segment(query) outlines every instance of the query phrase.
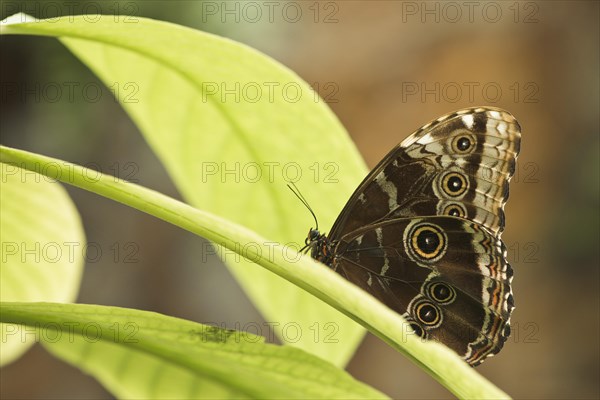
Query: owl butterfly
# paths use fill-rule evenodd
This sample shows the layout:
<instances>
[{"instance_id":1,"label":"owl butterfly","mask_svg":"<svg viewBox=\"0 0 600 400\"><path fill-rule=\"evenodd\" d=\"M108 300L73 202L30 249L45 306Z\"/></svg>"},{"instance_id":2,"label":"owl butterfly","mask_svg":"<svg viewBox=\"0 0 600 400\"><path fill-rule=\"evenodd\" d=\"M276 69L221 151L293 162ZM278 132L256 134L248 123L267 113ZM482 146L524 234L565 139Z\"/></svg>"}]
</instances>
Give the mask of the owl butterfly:
<instances>
[{"instance_id":1,"label":"owl butterfly","mask_svg":"<svg viewBox=\"0 0 600 400\"><path fill-rule=\"evenodd\" d=\"M513 272L506 259L506 248L500 238L505 222L503 209L508 197L509 181L513 175L520 144L520 126L510 113L497 108L483 107L461 110L444 116L422 127L397 146L371 171L354 192L341 212L327 236L314 229L310 230L306 243L311 255L403 316L418 336L444 343L471 365L476 366L486 358L499 352L510 333L509 322L514 303L511 287Z\"/></svg>"}]
</instances>

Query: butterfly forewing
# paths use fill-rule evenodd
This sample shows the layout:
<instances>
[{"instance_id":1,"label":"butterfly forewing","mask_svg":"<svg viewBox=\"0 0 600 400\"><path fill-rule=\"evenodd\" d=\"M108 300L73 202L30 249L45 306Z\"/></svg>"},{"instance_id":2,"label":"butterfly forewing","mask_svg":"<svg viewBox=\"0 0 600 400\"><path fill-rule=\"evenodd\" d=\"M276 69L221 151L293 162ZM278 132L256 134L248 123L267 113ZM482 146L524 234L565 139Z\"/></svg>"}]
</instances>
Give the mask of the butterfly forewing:
<instances>
[{"instance_id":1,"label":"butterfly forewing","mask_svg":"<svg viewBox=\"0 0 600 400\"><path fill-rule=\"evenodd\" d=\"M514 303L511 290L512 270L506 260L506 250L500 239L504 224L503 208L508 196L508 183L514 171L520 144L520 127L512 115L502 110L493 108L476 108L458 111L440 118L416 131L388 154L362 182L346 204L327 237L321 236L311 243L313 257L324 262L347 279L371 294L406 318L419 336L445 343L473 366L499 351L510 332L509 322Z\"/></svg>"},{"instance_id":2,"label":"butterfly forewing","mask_svg":"<svg viewBox=\"0 0 600 400\"><path fill-rule=\"evenodd\" d=\"M483 225L494 233L502 232L504 225L503 207L508 197L508 182L514 171L516 158L520 145L520 127L512 115L502 110L490 108L478 108L459 111L440 118L415 132L389 153L364 180L351 197L333 226L329 238L340 238L346 233L375 222L396 217L410 217L422 215L450 215L462 217Z\"/></svg>"}]
</instances>

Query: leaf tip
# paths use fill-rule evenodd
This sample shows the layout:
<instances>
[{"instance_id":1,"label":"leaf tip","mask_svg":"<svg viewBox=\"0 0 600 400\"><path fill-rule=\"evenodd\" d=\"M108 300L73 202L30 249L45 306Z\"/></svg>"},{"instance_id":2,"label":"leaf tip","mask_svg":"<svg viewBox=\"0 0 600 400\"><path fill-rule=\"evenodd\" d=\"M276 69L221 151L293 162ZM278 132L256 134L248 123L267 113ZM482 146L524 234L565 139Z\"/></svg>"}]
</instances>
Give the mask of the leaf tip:
<instances>
[{"instance_id":1,"label":"leaf tip","mask_svg":"<svg viewBox=\"0 0 600 400\"><path fill-rule=\"evenodd\" d=\"M29 15L21 12L18 12L0 21L0 31L4 33L5 29L9 29L8 25L20 24L21 23L34 22L39 21L34 17ZM5 32L8 33L10 32Z\"/></svg>"}]
</instances>

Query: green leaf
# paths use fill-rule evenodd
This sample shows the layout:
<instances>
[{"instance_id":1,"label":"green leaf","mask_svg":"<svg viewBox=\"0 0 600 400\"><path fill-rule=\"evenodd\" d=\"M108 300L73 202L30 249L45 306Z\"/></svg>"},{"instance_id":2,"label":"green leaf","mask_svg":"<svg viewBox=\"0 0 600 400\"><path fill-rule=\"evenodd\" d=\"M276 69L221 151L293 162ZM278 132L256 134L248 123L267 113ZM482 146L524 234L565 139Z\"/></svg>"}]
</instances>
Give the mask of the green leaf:
<instances>
[{"instance_id":1,"label":"green leaf","mask_svg":"<svg viewBox=\"0 0 600 400\"><path fill-rule=\"evenodd\" d=\"M240 254L310 293L360 323L393 347L410 358L452 392L463 398L492 399L509 398L506 394L486 380L445 346L431 341L425 342L416 336L401 316L370 295L328 268L307 256L296 258L291 254L268 253L267 240L243 227L170 198L157 192L101 174L96 174L98 180L90 181L87 169L48 157L0 146L0 161L7 163L17 163L27 169L39 168L43 171L49 171L48 166L64 162L71 174L61 176L62 181L107 197L148 213L203 237Z\"/></svg>"},{"instance_id":2,"label":"green leaf","mask_svg":"<svg viewBox=\"0 0 600 400\"><path fill-rule=\"evenodd\" d=\"M138 18L134 20L120 16L76 16L36 22L4 25L1 32L56 36L113 90L167 170L186 200L192 205L248 227L273 242L267 251L282 252L284 243L303 243L306 233L313 222L308 212L286 187L285 179L296 180L306 198L314 205L321 227L329 228L348 197L366 173L364 163L342 126L324 102L295 73L255 50L236 42L173 24ZM277 322L276 332L287 323L298 323L305 332L312 326L333 323L339 326L338 343L323 343L305 335L295 345L343 366L353 353L364 332L361 327L287 282L247 261L236 263L229 257L226 261L239 282L268 321Z\"/></svg>"},{"instance_id":3,"label":"green leaf","mask_svg":"<svg viewBox=\"0 0 600 400\"><path fill-rule=\"evenodd\" d=\"M63 187L50 178L18 167L1 163L0 168L1 189L0 194L1 213L0 224L1 256L0 265L0 301L41 301L70 302L75 300L79 288L84 260L85 238L77 210ZM1 324L2 334L0 357L0 365L4 365L15 360L27 350L34 342L31 337L18 326ZM57 173L57 169L52 167L52 173Z\"/></svg>"},{"instance_id":4,"label":"green leaf","mask_svg":"<svg viewBox=\"0 0 600 400\"><path fill-rule=\"evenodd\" d=\"M0 307L1 321L23 324L36 329L38 339L55 355L95 376L115 395L122 398L384 398L383 394L353 379L349 374L329 363L301 350L290 347L264 344L262 337L243 332L225 330L150 312L120 308L79 304L25 303L3 303Z\"/></svg>"}]
</instances>

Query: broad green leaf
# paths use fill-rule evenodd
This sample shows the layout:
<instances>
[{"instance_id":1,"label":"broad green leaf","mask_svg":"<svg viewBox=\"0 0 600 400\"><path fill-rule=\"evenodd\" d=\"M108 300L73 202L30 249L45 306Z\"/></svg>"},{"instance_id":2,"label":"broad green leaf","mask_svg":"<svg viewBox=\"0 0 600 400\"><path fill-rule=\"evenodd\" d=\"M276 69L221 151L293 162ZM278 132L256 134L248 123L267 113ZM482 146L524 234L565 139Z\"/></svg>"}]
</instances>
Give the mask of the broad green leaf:
<instances>
[{"instance_id":1,"label":"broad green leaf","mask_svg":"<svg viewBox=\"0 0 600 400\"><path fill-rule=\"evenodd\" d=\"M75 300L79 288L84 260L85 238L77 210L63 187L51 178L12 165L0 163L0 241L1 249L0 272L0 301L39 301L70 302ZM15 360L34 343L32 336L27 331L16 325L1 324L2 338L0 345L0 365L4 365ZM54 166L51 173L58 173L61 169Z\"/></svg>"},{"instance_id":2,"label":"broad green leaf","mask_svg":"<svg viewBox=\"0 0 600 400\"><path fill-rule=\"evenodd\" d=\"M325 103L296 74L258 51L236 42L173 24L138 18L132 24L128 18L108 16L76 16L36 22L4 25L1 32L56 36L112 89L160 159L186 200L193 205L243 225L273 241L269 251L282 253L283 245L291 242L302 243L313 222L308 212L286 187L286 179L295 180L317 213L321 227L327 230L366 171L364 164L344 129ZM324 343L306 335L293 344L343 366L353 353L364 331L361 327L291 284L245 260L236 264L229 257L226 261L239 282L269 322L277 323L276 330L288 323L297 323L307 332L311 326L333 323L339 326L338 343Z\"/></svg>"},{"instance_id":3,"label":"broad green leaf","mask_svg":"<svg viewBox=\"0 0 600 400\"><path fill-rule=\"evenodd\" d=\"M225 330L150 312L122 308L76 304L30 303L3 303L0 308L2 321L22 324L35 328L38 340L55 355L97 377L103 385L119 398L355 398L384 398L383 394L355 380L347 373L328 362L296 348L262 343L264 338L244 332Z\"/></svg>"},{"instance_id":4,"label":"broad green leaf","mask_svg":"<svg viewBox=\"0 0 600 400\"><path fill-rule=\"evenodd\" d=\"M43 172L48 170L50 165L65 163L71 173L60 177L62 181L120 202L155 216L198 235L203 236L224 247L240 254L310 293L358 322L416 363L452 392L463 398L492 399L509 398L506 394L494 386L465 363L453 352L444 346L433 342L425 342L416 336L401 316L370 295L328 268L306 255L292 261L289 252L287 257L279 253L268 254L267 241L248 229L143 187L100 174L97 180L91 182L86 168L81 167L48 157L0 146L0 161L20 164L25 168L33 170L40 167Z\"/></svg>"}]
</instances>

